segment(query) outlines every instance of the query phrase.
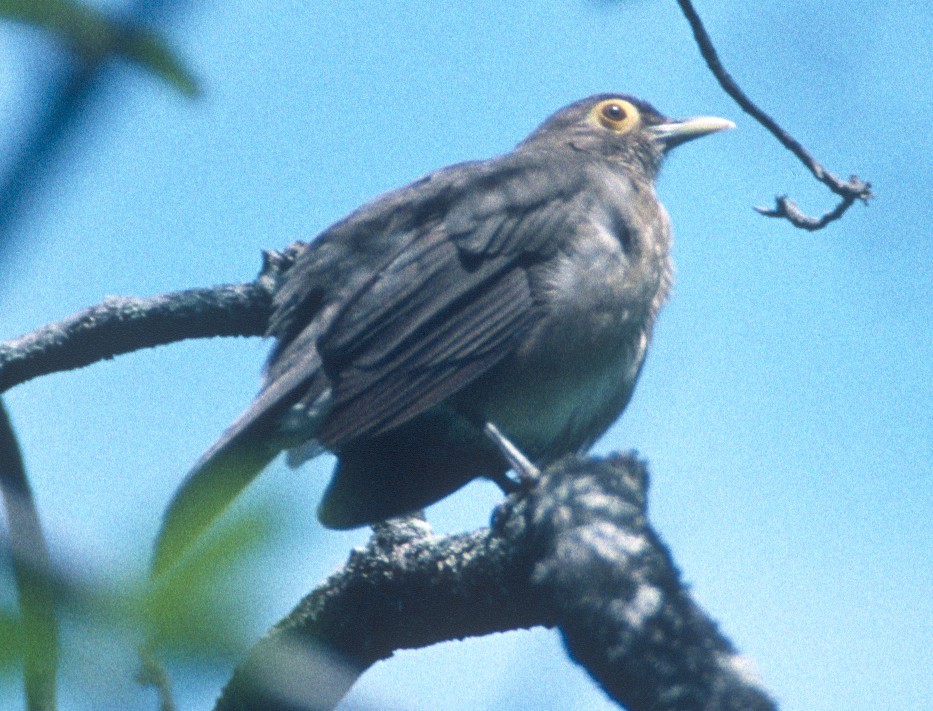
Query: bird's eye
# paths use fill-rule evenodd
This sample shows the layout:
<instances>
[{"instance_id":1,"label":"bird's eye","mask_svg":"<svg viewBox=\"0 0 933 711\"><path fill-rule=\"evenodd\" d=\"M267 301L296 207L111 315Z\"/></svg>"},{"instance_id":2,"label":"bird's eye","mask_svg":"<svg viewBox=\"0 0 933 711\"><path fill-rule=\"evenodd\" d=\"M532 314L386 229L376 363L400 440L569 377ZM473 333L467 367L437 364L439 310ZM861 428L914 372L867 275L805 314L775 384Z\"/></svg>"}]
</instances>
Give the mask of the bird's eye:
<instances>
[{"instance_id":1,"label":"bird's eye","mask_svg":"<svg viewBox=\"0 0 933 711\"><path fill-rule=\"evenodd\" d=\"M640 115L637 108L629 102L621 99L611 99L600 102L596 105L591 113L601 126L615 132L624 133L628 131L639 121Z\"/></svg>"},{"instance_id":2,"label":"bird's eye","mask_svg":"<svg viewBox=\"0 0 933 711\"><path fill-rule=\"evenodd\" d=\"M623 120L627 116L624 109L619 103L611 103L605 105L602 110L602 114L605 119L612 122L618 122Z\"/></svg>"}]
</instances>

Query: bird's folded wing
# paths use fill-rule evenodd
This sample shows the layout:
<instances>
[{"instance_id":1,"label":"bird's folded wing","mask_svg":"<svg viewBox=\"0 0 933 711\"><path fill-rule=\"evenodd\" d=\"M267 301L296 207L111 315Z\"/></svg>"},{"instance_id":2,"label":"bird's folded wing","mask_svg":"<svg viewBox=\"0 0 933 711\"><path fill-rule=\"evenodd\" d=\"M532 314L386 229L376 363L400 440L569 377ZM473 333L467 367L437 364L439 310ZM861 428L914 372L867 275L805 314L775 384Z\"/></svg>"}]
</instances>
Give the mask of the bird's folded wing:
<instances>
[{"instance_id":1,"label":"bird's folded wing","mask_svg":"<svg viewBox=\"0 0 933 711\"><path fill-rule=\"evenodd\" d=\"M443 229L437 228L413 244L377 274L347 305L318 343L324 369L333 387L333 405L320 437L327 446L339 448L342 443L363 435L374 436L407 421L464 387L505 357L526 334L538 316L527 271L521 255L472 256L464 253Z\"/></svg>"},{"instance_id":2,"label":"bird's folded wing","mask_svg":"<svg viewBox=\"0 0 933 711\"><path fill-rule=\"evenodd\" d=\"M542 315L533 284L533 269L559 247L560 235L573 229L568 217L580 212L567 208L582 196L579 166L562 166L529 152L518 152L489 161L452 166L376 199L322 233L297 260L276 295L268 333L279 340L270 360L266 383L258 398L196 465L170 503L156 547L154 570L166 569L284 445L277 419L298 400L310 402L331 387L333 404L316 439L334 450L355 437L379 434L409 420L453 394L497 364L519 344ZM336 317L322 317L321 309L338 306Z\"/></svg>"},{"instance_id":3,"label":"bird's folded wing","mask_svg":"<svg viewBox=\"0 0 933 711\"><path fill-rule=\"evenodd\" d=\"M409 217L389 219L406 231L387 241L401 245L350 296L317 342L324 371L332 387L332 409L319 439L331 449L359 436L375 436L409 420L453 394L500 362L522 341L541 314L533 281L534 267L558 250L563 235L575 229L570 222L579 211L567 208L582 197L583 173L578 169L558 170L540 155L512 154L501 159L443 170L416 184L404 209ZM374 212L397 200L392 195L373 205ZM350 220L368 224L368 210L363 210ZM387 240L383 233L373 239Z\"/></svg>"}]
</instances>

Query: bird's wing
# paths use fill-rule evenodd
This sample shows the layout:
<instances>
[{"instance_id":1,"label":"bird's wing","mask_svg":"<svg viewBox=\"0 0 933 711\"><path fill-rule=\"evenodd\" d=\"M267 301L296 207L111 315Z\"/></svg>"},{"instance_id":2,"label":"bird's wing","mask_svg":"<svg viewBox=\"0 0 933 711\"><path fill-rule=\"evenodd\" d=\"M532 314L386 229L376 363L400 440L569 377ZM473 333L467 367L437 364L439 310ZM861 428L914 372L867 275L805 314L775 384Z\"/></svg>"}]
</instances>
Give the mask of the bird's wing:
<instances>
[{"instance_id":1,"label":"bird's wing","mask_svg":"<svg viewBox=\"0 0 933 711\"><path fill-rule=\"evenodd\" d=\"M323 368L332 386L332 408L319 437L331 449L363 435L375 436L409 420L463 388L508 355L527 334L543 313L533 285L532 268L556 250L574 212L565 208L579 194L569 176L544 175L533 165L509 164L472 179L448 205L442 217L413 239L354 293L317 343Z\"/></svg>"},{"instance_id":2,"label":"bird's wing","mask_svg":"<svg viewBox=\"0 0 933 711\"><path fill-rule=\"evenodd\" d=\"M575 186L580 180L575 171L551 170L540 155L517 152L491 160L462 163L435 171L404 187L387 192L353 212L324 231L302 251L276 291L267 334L276 338L279 343L270 358L270 370L275 372L279 354L290 345L326 304L347 301L376 273L410 245L441 222L466 252L491 253L510 247L504 241L521 233L522 244L513 241L512 247L535 249L533 224L527 223L520 231L510 224L499 230L503 218L514 219L531 208L541 206Z\"/></svg>"},{"instance_id":3,"label":"bird's wing","mask_svg":"<svg viewBox=\"0 0 933 711\"><path fill-rule=\"evenodd\" d=\"M455 246L443 233L423 240L387 269L352 302L319 344L325 370L332 385L332 408L320 437L327 446L336 447L347 440L364 435L376 435L406 421L455 392L500 361L530 328L536 318L527 272L506 257L491 258L475 269L466 269Z\"/></svg>"}]
</instances>

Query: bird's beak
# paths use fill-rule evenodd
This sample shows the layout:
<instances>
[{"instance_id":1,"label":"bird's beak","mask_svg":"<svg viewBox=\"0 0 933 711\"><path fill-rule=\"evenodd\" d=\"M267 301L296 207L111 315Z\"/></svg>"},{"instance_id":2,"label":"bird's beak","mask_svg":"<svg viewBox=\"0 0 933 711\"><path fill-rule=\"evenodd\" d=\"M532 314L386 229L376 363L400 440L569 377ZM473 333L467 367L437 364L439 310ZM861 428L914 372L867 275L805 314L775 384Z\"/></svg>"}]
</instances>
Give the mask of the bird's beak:
<instances>
[{"instance_id":1,"label":"bird's beak","mask_svg":"<svg viewBox=\"0 0 933 711\"><path fill-rule=\"evenodd\" d=\"M701 116L678 120L669 120L664 123L652 126L648 130L656 141L662 145L665 151L691 140L723 130L735 128L735 123L722 118L707 116Z\"/></svg>"}]
</instances>

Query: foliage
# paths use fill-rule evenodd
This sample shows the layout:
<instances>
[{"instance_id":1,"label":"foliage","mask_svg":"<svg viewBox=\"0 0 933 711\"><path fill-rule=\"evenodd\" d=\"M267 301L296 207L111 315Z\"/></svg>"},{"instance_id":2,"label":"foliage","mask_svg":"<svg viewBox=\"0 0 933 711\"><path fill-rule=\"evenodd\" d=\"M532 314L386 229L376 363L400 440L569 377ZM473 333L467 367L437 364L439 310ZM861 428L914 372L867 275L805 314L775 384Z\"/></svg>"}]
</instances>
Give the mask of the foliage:
<instances>
[{"instance_id":1,"label":"foliage","mask_svg":"<svg viewBox=\"0 0 933 711\"><path fill-rule=\"evenodd\" d=\"M192 74L159 34L151 30L132 27L98 10L73 0L0 0L0 17L38 27L60 36L81 58L90 59L114 53L129 60L165 81L186 95L195 96L198 92L197 83Z\"/></svg>"}]
</instances>

